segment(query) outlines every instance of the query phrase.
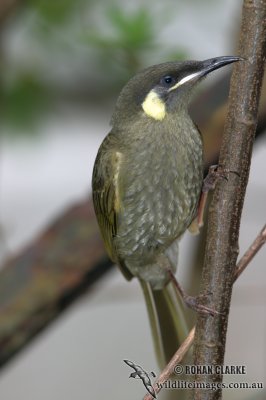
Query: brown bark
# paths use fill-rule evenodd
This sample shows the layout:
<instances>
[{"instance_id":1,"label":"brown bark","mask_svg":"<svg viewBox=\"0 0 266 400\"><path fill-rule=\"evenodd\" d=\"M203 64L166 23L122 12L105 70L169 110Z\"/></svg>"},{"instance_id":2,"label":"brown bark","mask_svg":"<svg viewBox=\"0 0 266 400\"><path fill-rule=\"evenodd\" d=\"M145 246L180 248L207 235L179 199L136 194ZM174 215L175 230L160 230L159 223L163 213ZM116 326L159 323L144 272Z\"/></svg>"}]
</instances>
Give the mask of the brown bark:
<instances>
[{"instance_id":1,"label":"brown bark","mask_svg":"<svg viewBox=\"0 0 266 400\"><path fill-rule=\"evenodd\" d=\"M194 364L201 365L222 365L224 360L227 326L235 267L238 254L238 245L239 229L243 204L248 180L253 143L257 122L258 107L265 60L266 34L266 0L244 0L239 49L238 54L246 60L236 64L234 68L231 83L228 112L220 155L219 164L228 173L227 180L221 179L215 188L209 212L209 221L202 284L202 293L211 292L206 305L216 309L220 314L216 317L199 315L197 321L194 352ZM195 389L193 398L199 400L221 399L221 389L216 391ZM218 384L222 382L222 375L197 375L195 378L197 382L204 382L210 385L214 382Z\"/></svg>"},{"instance_id":2,"label":"brown bark","mask_svg":"<svg viewBox=\"0 0 266 400\"><path fill-rule=\"evenodd\" d=\"M195 335L195 325L189 333L187 337L178 349L170 361L166 366L154 383L153 387L156 394L160 392L162 386L166 381L170 379L171 375L176 372L176 367L180 370L178 367L183 367L179 365L183 360L187 352L190 348L194 341ZM244 271L253 259L258 252L266 242L266 223L253 242L241 258L237 264L235 269L233 281L234 283ZM149 393L147 393L143 400L152 400L153 396Z\"/></svg>"}]
</instances>

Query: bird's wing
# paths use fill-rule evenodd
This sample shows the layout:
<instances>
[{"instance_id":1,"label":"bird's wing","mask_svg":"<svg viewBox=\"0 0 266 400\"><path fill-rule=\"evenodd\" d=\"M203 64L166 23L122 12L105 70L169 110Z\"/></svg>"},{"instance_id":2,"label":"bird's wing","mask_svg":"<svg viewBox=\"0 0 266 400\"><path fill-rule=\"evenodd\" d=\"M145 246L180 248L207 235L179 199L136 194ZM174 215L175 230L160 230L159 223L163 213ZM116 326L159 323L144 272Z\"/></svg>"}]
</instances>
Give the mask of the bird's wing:
<instances>
[{"instance_id":1,"label":"bird's wing","mask_svg":"<svg viewBox=\"0 0 266 400\"><path fill-rule=\"evenodd\" d=\"M100 148L95 162L92 181L93 193L93 199L95 211L108 254L113 261L116 261L113 245L113 238L117 233L117 219L120 207L119 202L118 178L121 158L122 157L120 152L113 150L106 150L107 144L105 140Z\"/></svg>"},{"instance_id":2,"label":"bird's wing","mask_svg":"<svg viewBox=\"0 0 266 400\"><path fill-rule=\"evenodd\" d=\"M123 154L114 146L110 138L109 134L101 145L95 162L92 179L93 199L95 211L105 245L109 256L113 261L118 263L123 273L127 279L131 279L131 275L127 269L117 257L114 245L114 238L117 233L118 221L121 208L121 196L119 182L120 170L123 158Z\"/></svg>"}]
</instances>

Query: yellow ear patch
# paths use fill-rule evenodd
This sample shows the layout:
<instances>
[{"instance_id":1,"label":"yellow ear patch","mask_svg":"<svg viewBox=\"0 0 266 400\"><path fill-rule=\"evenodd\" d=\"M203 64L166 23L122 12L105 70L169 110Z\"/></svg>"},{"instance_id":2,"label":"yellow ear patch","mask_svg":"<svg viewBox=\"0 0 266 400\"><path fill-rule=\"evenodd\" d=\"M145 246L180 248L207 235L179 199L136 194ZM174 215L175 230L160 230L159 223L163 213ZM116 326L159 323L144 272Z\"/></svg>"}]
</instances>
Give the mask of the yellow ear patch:
<instances>
[{"instance_id":1,"label":"yellow ear patch","mask_svg":"<svg viewBox=\"0 0 266 400\"><path fill-rule=\"evenodd\" d=\"M151 90L146 97L143 103L142 102L142 107L145 113L156 120L163 120L166 114L165 103L160 98L158 94L153 90Z\"/></svg>"}]
</instances>

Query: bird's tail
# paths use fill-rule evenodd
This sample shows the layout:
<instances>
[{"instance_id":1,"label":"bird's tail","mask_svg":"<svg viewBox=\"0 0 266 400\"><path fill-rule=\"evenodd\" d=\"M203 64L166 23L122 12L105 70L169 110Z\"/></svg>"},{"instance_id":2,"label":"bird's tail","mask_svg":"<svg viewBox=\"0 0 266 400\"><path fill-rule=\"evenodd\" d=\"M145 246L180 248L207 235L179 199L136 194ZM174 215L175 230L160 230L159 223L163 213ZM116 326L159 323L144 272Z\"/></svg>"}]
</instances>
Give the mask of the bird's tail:
<instances>
[{"instance_id":1,"label":"bird's tail","mask_svg":"<svg viewBox=\"0 0 266 400\"><path fill-rule=\"evenodd\" d=\"M183 304L171 282L161 290L153 290L150 285L144 281L140 280L145 299L150 322L156 355L160 367L163 368L166 364L169 361L188 334L188 328L184 313L184 308Z\"/></svg>"}]
</instances>

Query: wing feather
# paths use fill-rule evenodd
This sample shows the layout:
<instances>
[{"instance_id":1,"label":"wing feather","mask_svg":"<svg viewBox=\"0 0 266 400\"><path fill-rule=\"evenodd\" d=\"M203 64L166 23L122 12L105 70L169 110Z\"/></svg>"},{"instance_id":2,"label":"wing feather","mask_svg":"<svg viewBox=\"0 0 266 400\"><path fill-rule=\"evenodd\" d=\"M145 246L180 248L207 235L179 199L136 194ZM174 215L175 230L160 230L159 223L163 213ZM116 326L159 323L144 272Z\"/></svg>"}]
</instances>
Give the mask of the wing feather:
<instances>
[{"instance_id":1,"label":"wing feather","mask_svg":"<svg viewBox=\"0 0 266 400\"><path fill-rule=\"evenodd\" d=\"M131 275L127 269L118 258L115 247L114 239L117 234L119 216L121 209L121 191L119 183L119 180L121 165L123 161L123 155L110 141L110 135L108 135L101 145L97 155L94 167L92 180L93 198L94 206L98 222L105 245L109 256L114 262L118 263L123 273L127 279L131 279Z\"/></svg>"}]
</instances>

